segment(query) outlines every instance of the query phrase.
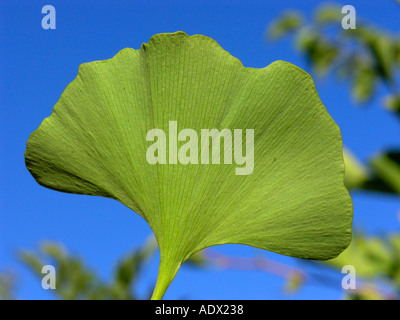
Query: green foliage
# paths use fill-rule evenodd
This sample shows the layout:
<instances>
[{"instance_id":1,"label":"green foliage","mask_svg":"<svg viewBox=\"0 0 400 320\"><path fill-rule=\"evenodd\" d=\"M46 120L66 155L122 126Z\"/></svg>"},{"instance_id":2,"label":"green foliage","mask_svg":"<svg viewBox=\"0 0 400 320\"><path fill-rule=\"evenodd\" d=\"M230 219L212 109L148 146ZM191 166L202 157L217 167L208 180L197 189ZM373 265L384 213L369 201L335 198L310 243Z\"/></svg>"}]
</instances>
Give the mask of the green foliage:
<instances>
[{"instance_id":1,"label":"green foliage","mask_svg":"<svg viewBox=\"0 0 400 320\"><path fill-rule=\"evenodd\" d=\"M400 113L400 102L399 89L395 80L399 76L398 71L400 63L400 38L357 18L357 28L353 30L342 30L341 25L341 5L329 4L317 9L313 18L309 23L305 22L290 33L294 35L296 46L318 75L327 74L329 70L340 79L350 82L354 99L360 103L365 103L371 100L377 91L378 86L384 86L386 90L390 92L384 100L384 106L398 117ZM400 238L399 234L384 237L368 237L361 235L355 236L349 248L336 258L328 261L324 264L340 268L345 265L354 265L358 274L368 280L368 284L346 295L347 299L398 299L400 295ZM371 158L367 166L360 163L350 151L345 150L344 154L345 164L345 186L352 190L359 190L383 192L396 195L400 194L400 149L396 147L379 154ZM374 282L382 279L391 284L395 293L387 294L378 286ZM299 20L305 21L301 13L295 13ZM281 32L280 37L287 36L289 32ZM274 29L276 25L271 25L270 29ZM285 21L285 13L281 18ZM279 18L275 23L279 25Z\"/></svg>"},{"instance_id":2,"label":"green foliage","mask_svg":"<svg viewBox=\"0 0 400 320\"><path fill-rule=\"evenodd\" d=\"M341 6L338 5L333 3L329 3L322 6L321 6L315 10L314 18L314 22L316 26L320 26L322 27L326 25L335 24L340 23L343 17L342 13L341 12Z\"/></svg>"},{"instance_id":3,"label":"green foliage","mask_svg":"<svg viewBox=\"0 0 400 320\"><path fill-rule=\"evenodd\" d=\"M389 110L396 113L400 116L400 95L392 95L385 98L385 107Z\"/></svg>"},{"instance_id":4,"label":"green foliage","mask_svg":"<svg viewBox=\"0 0 400 320\"><path fill-rule=\"evenodd\" d=\"M275 62L263 69L246 68L213 40L203 36L188 36L183 32L155 35L138 50L124 49L110 60L87 63L80 66L78 76L64 91L53 112L29 138L25 155L27 168L41 185L55 190L73 193L110 197L119 201L139 214L148 222L157 239L161 254L159 274L153 298L161 298L182 264L193 254L209 246L231 243L240 243L300 258L315 259L328 259L336 256L348 246L351 236L352 206L351 199L343 184L344 169L340 131L320 101L311 77L301 69L282 61ZM170 120L177 121L179 129L190 128L198 132L202 129L232 129L254 129L254 173L246 175L235 175L235 165L220 165L148 164L146 157L146 134L157 127L167 133ZM123 288L131 279L122 272L118 279ZM82 281L89 284L93 281L82 271ZM296 23L286 22L284 30L293 29ZM126 260L127 270L136 262ZM77 289L69 295L76 296Z\"/></svg>"},{"instance_id":5,"label":"green foliage","mask_svg":"<svg viewBox=\"0 0 400 320\"><path fill-rule=\"evenodd\" d=\"M356 29L343 30L341 26L341 20L343 16L339 5L329 4L321 7L317 10L311 22L306 23L302 13L290 11L291 15L296 16L298 21L305 21L288 30L284 29L278 34L274 35L273 39L281 38L289 34L294 34L298 49L304 56L317 74L325 74L331 67L336 75L349 81L352 85L353 96L357 102L367 102L371 99L379 84L386 85L395 92L394 74L398 70L400 63L400 38L385 31L379 29L368 23L358 19ZM268 30L274 30L287 20L285 12L282 17L269 26Z\"/></svg>"},{"instance_id":6,"label":"green foliage","mask_svg":"<svg viewBox=\"0 0 400 320\"><path fill-rule=\"evenodd\" d=\"M319 33L309 29L303 28L298 37L297 42L297 46L305 53L307 58L309 62L313 64L314 70L316 73L322 75L329 71L330 66L336 58L339 52L337 48L331 43L322 37Z\"/></svg>"},{"instance_id":7,"label":"green foliage","mask_svg":"<svg viewBox=\"0 0 400 320\"><path fill-rule=\"evenodd\" d=\"M11 300L15 299L14 291L15 289L15 284L16 280L14 275L11 272L7 271L2 271L0 274L0 300Z\"/></svg>"},{"instance_id":8,"label":"green foliage","mask_svg":"<svg viewBox=\"0 0 400 320\"><path fill-rule=\"evenodd\" d=\"M358 276L363 278L365 282L370 281L375 282L379 281L386 282L389 287L391 286L391 293L387 294L379 289L377 286L366 285L362 285L355 291L350 291L348 299L400 299L400 234L395 234L391 235L386 238L374 237L366 237L360 234L356 234L353 238L352 242L348 249L336 258L328 261L325 264L339 268L345 265L354 265Z\"/></svg>"},{"instance_id":9,"label":"green foliage","mask_svg":"<svg viewBox=\"0 0 400 320\"><path fill-rule=\"evenodd\" d=\"M294 11L292 12L286 12L280 19L276 21L268 31L268 36L272 38L273 39L278 39L289 32L295 31L296 30L303 24L303 20L302 16L298 13Z\"/></svg>"},{"instance_id":10,"label":"green foliage","mask_svg":"<svg viewBox=\"0 0 400 320\"><path fill-rule=\"evenodd\" d=\"M44 242L40 247L38 252L23 250L19 253L20 258L40 280L44 276L41 272L42 266L49 264L54 266L56 270L56 288L53 292L61 299L70 300L128 300L139 299L134 289L137 279L146 263L153 255L156 245L152 237L143 247L130 253L125 256L117 263L112 280L108 283L102 280L93 270L89 269L79 257L69 254L60 244L53 242ZM141 298L147 299L151 296L149 291L149 295Z\"/></svg>"},{"instance_id":11,"label":"green foliage","mask_svg":"<svg viewBox=\"0 0 400 320\"><path fill-rule=\"evenodd\" d=\"M353 189L375 191L396 194L400 194L400 152L397 150L389 151L377 155L371 158L369 162L369 166L367 167L362 164L348 150L344 152L344 156L346 167L345 180L345 184L348 189Z\"/></svg>"},{"instance_id":12,"label":"green foliage","mask_svg":"<svg viewBox=\"0 0 400 320\"><path fill-rule=\"evenodd\" d=\"M19 254L19 258L30 271L37 276L37 280L41 281L44 275L41 271L43 266L49 264L54 266L56 271L56 289L51 291L58 298L64 300L125 300L148 299L152 296L150 289L152 284L149 284L149 292L144 296L139 296L136 291L136 286L145 268L156 253L157 247L156 238L150 237L141 247L125 255L118 260L114 268L112 278L107 282L97 276L95 271L87 266L81 258L73 254L68 253L62 245L56 242L50 241L43 242L40 246L38 250L33 251L29 250L20 250ZM4 272L0 274L0 299L15 299L14 290L14 278L8 273ZM184 264L187 265L203 268L209 263L203 252L198 252L190 257Z\"/></svg>"},{"instance_id":13,"label":"green foliage","mask_svg":"<svg viewBox=\"0 0 400 320\"><path fill-rule=\"evenodd\" d=\"M385 186L387 186L391 192L400 194L400 151L391 151L373 158L371 162L371 166L375 169L376 178L374 179L379 179L383 181Z\"/></svg>"}]
</instances>

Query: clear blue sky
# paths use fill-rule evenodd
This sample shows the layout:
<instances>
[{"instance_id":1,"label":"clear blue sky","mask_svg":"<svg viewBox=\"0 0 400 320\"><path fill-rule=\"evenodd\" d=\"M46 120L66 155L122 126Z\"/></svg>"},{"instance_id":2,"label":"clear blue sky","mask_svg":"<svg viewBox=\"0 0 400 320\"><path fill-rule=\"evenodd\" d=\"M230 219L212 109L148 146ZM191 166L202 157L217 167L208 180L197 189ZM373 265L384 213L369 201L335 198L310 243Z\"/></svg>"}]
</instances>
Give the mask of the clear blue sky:
<instances>
[{"instance_id":1,"label":"clear blue sky","mask_svg":"<svg viewBox=\"0 0 400 320\"><path fill-rule=\"evenodd\" d=\"M81 255L92 268L104 279L109 279L117 259L130 250L140 246L152 232L140 217L116 201L104 198L66 194L43 188L37 184L26 169L24 163L25 144L29 136L51 112L63 90L75 77L80 63L111 58L121 49L128 47L137 49L154 34L182 30L189 34L202 34L212 37L226 50L238 58L248 67L263 67L276 60L285 60L295 64L310 72L303 60L295 51L290 39L274 44L266 43L263 38L266 26L285 9L296 8L309 15L323 1L251 1L247 0L207 1L112 1L2 0L0 6L0 117L1 121L0 150L0 270L14 270L18 276L17 295L23 299L50 299L54 296L40 287L40 282L17 261L15 255L17 248L34 248L44 239L61 241L71 252ZM321 286L314 283L307 284L295 295L286 295L283 290L284 279L264 273L214 269L202 271L183 267L164 297L170 299L186 297L192 299L337 299L342 296L339 273L331 273L335 281L329 286ZM398 123L381 108L377 98L365 110L353 104L349 96L349 87L330 79L315 82L321 99L341 129L345 144L363 161L386 146L399 145L400 137ZM361 193L353 195L355 215L354 228L373 234L399 231L399 222L396 216L400 209L400 200L395 197ZM394 1L363 1L345 2L356 7L358 17L364 17L387 29L398 33L400 8ZM239 245L228 245L215 248L221 252L237 256L251 256L255 253L295 266L304 266L297 260ZM150 289L156 278L158 262L156 257L148 266L138 286L139 292L143 293ZM42 30L42 6L50 4L56 8L56 30Z\"/></svg>"}]
</instances>

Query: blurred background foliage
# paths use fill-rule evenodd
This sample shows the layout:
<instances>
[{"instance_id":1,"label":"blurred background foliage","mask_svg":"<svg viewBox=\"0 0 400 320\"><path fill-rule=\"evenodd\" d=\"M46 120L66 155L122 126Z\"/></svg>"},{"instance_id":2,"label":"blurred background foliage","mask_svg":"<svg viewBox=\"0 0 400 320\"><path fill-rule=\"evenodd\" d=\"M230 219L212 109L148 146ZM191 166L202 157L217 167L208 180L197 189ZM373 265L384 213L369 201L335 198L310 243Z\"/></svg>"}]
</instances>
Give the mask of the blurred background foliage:
<instances>
[{"instance_id":1,"label":"blurred background foliage","mask_svg":"<svg viewBox=\"0 0 400 320\"><path fill-rule=\"evenodd\" d=\"M349 83L351 96L357 105L364 106L373 99L379 98L383 107L400 121L400 91L398 86L400 59L400 37L380 28L357 16L356 29L343 29L341 23L343 18L342 5L330 3L323 5L316 9L309 22L301 12L293 11L286 11L267 28L266 37L268 41L276 41L289 36L293 38L295 48L304 58L316 77L325 77L331 73L338 81ZM383 235L379 237L368 237L359 233L354 235L351 245L338 257L322 264L340 269L345 265L354 265L357 275L363 278L363 285L356 290L347 291L345 298L352 299L400 299L400 234ZM400 194L400 145L370 157L367 165L362 165L349 150L345 148L344 155L346 168L345 177L345 185L352 192L356 190L360 192L381 192L396 195ZM377 96L378 86L384 87L386 95L382 97ZM387 287L391 289L389 294L384 292Z\"/></svg>"},{"instance_id":2,"label":"blurred background foliage","mask_svg":"<svg viewBox=\"0 0 400 320\"><path fill-rule=\"evenodd\" d=\"M47 272L42 272L43 266L48 265L54 266L56 271L56 288L52 291L58 299L67 300L125 300L150 299L155 283L149 283L148 291L144 296L140 296L136 293L135 286L139 277L141 276L141 272L156 252L157 246L155 236L150 236L143 246L128 253L117 261L113 273L113 277L109 282L105 282L90 268L86 265L84 260L78 256L70 253L59 243L51 241L43 241L37 250L29 250L23 249L18 251L18 257L21 262L34 273L40 283ZM16 298L14 294L16 277L9 272L4 272L0 274L0 299L11 300ZM201 254L195 254L186 261L185 264L201 267L205 266L206 261Z\"/></svg>"},{"instance_id":3,"label":"blurred background foliage","mask_svg":"<svg viewBox=\"0 0 400 320\"><path fill-rule=\"evenodd\" d=\"M351 95L355 102L363 106L372 100L379 98L383 107L400 121L400 93L397 81L399 77L398 71L400 63L400 37L377 27L357 16L356 29L345 30L340 26L343 16L341 4L325 4L314 11L311 21L307 21L304 14L293 10L285 12L267 27L266 36L269 41L276 41L289 36L293 38L295 48L305 59L316 77L325 77L332 73L338 81L344 81L349 83ZM21 250L18 256L21 262L35 274L40 282L43 276L41 270L43 265L52 264L57 271L57 287L54 291L58 299L148 299L151 295L152 284L146 296L138 296L135 291L135 285L147 263L157 249L155 238L151 238L142 247L127 254L117 262L112 279L108 282L104 282L88 267L82 259L68 253L61 244L50 242L43 242L37 251ZM345 265L353 265L362 283L354 290L347 290L344 294L345 299L400 299L400 234L394 234L370 237L356 233L350 246L338 257L326 262L317 262L319 268L325 269L332 268L340 269ZM374 155L366 165L360 163L348 149L343 150L346 167L345 185L351 191L400 194L400 147ZM251 260L216 255L211 249L207 249L190 258L186 263L201 268L211 265L228 268L261 270L287 278L286 292L294 292L313 277L300 270L258 257ZM7 271L0 273L0 299L15 299L17 276ZM383 86L387 94L382 97L376 97L378 86ZM318 283L322 286L330 281L322 278Z\"/></svg>"},{"instance_id":4,"label":"blurred background foliage","mask_svg":"<svg viewBox=\"0 0 400 320\"><path fill-rule=\"evenodd\" d=\"M19 257L38 277L40 281L45 276L42 272L42 267L49 264L54 266L56 271L56 288L54 291L58 298L68 300L122 300L145 299L150 299L152 293L150 290L146 296L142 297L138 297L135 291L135 283L146 263L153 254L156 247L155 239L151 238L143 247L125 255L117 263L111 280L108 284L102 280L91 269L87 267L82 259L68 253L66 249L60 244L52 242L43 242L37 252L22 250L19 253Z\"/></svg>"}]
</instances>

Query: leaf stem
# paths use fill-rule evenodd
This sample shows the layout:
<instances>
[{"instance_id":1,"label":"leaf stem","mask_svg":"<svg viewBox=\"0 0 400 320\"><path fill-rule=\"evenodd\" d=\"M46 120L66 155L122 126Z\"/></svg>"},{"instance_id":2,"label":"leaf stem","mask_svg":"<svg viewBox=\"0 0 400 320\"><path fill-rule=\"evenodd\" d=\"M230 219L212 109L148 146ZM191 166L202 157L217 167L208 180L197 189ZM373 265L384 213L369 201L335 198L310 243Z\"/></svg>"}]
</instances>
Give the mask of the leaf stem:
<instances>
[{"instance_id":1,"label":"leaf stem","mask_svg":"<svg viewBox=\"0 0 400 320\"><path fill-rule=\"evenodd\" d=\"M179 269L181 263L177 263L170 259L166 259L161 255L160 261L160 265L156 284L151 300L161 300L172 281L176 275Z\"/></svg>"}]
</instances>

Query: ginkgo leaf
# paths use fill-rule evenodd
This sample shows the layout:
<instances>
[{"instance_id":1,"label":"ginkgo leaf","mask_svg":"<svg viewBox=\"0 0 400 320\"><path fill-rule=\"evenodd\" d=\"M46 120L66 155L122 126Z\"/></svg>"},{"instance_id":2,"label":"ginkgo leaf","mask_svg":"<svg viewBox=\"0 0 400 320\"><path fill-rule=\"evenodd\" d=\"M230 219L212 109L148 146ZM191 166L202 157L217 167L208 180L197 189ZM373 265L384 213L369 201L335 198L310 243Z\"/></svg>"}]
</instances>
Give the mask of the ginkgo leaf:
<instances>
[{"instance_id":1,"label":"ginkgo leaf","mask_svg":"<svg viewBox=\"0 0 400 320\"><path fill-rule=\"evenodd\" d=\"M92 62L81 65L76 79L64 90L52 113L29 138L25 155L27 168L40 185L60 191L108 197L118 200L142 216L154 231L160 250L160 268L153 299L161 298L183 262L192 254L209 246L230 243L250 245L283 254L306 259L328 259L334 257L347 247L351 239L352 201L343 183L344 171L340 130L321 103L311 77L302 70L286 62L277 61L262 69L246 68L213 40L201 35L189 36L182 32L155 35L138 50L125 49L109 60ZM200 139L202 130L213 130L220 132L225 129L226 136L215 144L208 138L209 145L202 145ZM157 128L166 134L165 140L160 136L149 141L149 132ZM147 156L152 150L159 163L150 164ZM178 154L184 158L189 155L192 162L187 164L177 161ZM161 146L163 142L169 143L165 150L152 148L156 142ZM253 151L254 163L241 161ZM197 150L184 148L189 143L199 142ZM176 142L176 133L187 133L184 140ZM220 146L220 155L212 153L214 146ZM208 153L209 164L199 161ZM241 140L234 135L242 131Z\"/></svg>"}]
</instances>

